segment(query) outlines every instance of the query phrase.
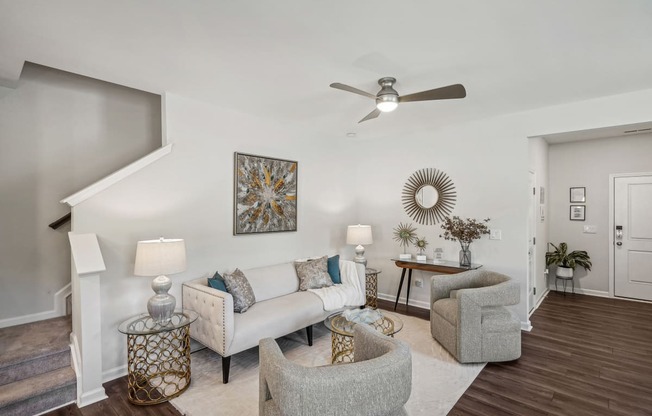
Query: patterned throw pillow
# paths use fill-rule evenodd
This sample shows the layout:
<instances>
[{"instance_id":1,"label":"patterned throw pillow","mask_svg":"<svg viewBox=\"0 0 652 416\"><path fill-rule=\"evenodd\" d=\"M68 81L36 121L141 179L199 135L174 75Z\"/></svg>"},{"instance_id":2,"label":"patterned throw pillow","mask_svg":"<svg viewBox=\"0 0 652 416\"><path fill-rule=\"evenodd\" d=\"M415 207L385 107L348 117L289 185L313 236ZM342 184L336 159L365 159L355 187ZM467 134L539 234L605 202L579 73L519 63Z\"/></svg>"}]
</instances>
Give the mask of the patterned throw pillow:
<instances>
[{"instance_id":1,"label":"patterned throw pillow","mask_svg":"<svg viewBox=\"0 0 652 416\"><path fill-rule=\"evenodd\" d=\"M242 271L237 269L232 273L225 273L223 277L228 292L233 296L234 302L234 312L243 313L256 302L255 295L247 279Z\"/></svg>"},{"instance_id":2,"label":"patterned throw pillow","mask_svg":"<svg viewBox=\"0 0 652 416\"><path fill-rule=\"evenodd\" d=\"M320 258L303 262L295 261L295 268L300 281L299 290L304 291L308 289L315 289L334 285L328 272L328 256L324 256Z\"/></svg>"}]
</instances>

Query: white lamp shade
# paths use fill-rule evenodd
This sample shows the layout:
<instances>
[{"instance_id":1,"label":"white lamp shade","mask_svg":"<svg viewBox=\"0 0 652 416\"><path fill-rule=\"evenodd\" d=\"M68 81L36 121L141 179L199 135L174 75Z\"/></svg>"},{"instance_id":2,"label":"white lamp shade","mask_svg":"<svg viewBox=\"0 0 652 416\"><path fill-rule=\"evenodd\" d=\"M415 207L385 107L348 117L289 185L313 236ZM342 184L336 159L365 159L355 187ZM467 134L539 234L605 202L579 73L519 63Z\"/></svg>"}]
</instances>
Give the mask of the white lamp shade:
<instances>
[{"instance_id":1,"label":"white lamp shade","mask_svg":"<svg viewBox=\"0 0 652 416\"><path fill-rule=\"evenodd\" d=\"M171 274L182 272L186 270L186 256L185 241L182 239L161 239L157 240L147 240L138 242L137 247L134 274L138 276L155 276Z\"/></svg>"},{"instance_id":2,"label":"white lamp shade","mask_svg":"<svg viewBox=\"0 0 652 416\"><path fill-rule=\"evenodd\" d=\"M347 238L346 240L347 244L358 245L367 245L373 243L372 231L370 225L359 225L354 225L348 226L347 233Z\"/></svg>"}]
</instances>

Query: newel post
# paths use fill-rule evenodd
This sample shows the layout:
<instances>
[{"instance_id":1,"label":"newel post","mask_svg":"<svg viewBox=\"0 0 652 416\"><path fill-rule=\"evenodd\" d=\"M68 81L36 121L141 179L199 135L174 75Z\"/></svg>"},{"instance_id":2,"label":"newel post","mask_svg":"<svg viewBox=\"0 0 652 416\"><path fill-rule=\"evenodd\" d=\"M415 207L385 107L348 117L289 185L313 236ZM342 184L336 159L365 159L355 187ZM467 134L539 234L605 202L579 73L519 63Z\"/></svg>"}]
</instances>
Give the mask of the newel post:
<instances>
[{"instance_id":1,"label":"newel post","mask_svg":"<svg viewBox=\"0 0 652 416\"><path fill-rule=\"evenodd\" d=\"M77 404L79 408L107 398L102 383L102 347L100 273L106 270L96 235L92 233L78 234L70 231L69 236L72 255L72 311L73 331L71 335L71 340L75 370L77 374Z\"/></svg>"}]
</instances>

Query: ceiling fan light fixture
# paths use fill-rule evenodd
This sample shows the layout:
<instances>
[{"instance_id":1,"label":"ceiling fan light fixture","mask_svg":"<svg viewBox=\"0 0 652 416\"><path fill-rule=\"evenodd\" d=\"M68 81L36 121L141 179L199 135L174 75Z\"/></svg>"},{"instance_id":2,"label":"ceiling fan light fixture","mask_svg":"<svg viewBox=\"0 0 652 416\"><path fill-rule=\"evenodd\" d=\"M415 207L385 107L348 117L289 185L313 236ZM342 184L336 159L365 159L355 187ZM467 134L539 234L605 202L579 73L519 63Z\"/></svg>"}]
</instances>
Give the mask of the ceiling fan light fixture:
<instances>
[{"instance_id":1,"label":"ceiling fan light fixture","mask_svg":"<svg viewBox=\"0 0 652 416\"><path fill-rule=\"evenodd\" d=\"M390 95L385 95L377 98L376 101L376 105L377 109L383 112L389 112L393 111L397 108L398 104L398 97Z\"/></svg>"}]
</instances>

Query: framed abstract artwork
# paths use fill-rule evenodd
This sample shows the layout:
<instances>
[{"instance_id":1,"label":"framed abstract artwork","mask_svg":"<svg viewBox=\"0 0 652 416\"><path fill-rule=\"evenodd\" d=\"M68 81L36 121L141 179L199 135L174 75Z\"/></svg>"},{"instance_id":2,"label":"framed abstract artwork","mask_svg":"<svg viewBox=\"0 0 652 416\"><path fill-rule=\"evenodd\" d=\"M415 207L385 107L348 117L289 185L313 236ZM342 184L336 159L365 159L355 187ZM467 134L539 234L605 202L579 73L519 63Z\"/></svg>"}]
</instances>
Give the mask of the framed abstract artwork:
<instances>
[{"instance_id":1,"label":"framed abstract artwork","mask_svg":"<svg viewBox=\"0 0 652 416\"><path fill-rule=\"evenodd\" d=\"M293 231L297 231L297 200L298 162L235 152L234 165L234 235Z\"/></svg>"}]
</instances>

